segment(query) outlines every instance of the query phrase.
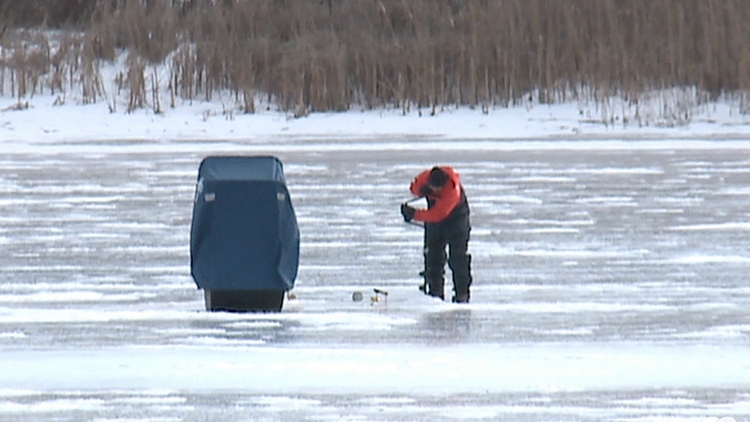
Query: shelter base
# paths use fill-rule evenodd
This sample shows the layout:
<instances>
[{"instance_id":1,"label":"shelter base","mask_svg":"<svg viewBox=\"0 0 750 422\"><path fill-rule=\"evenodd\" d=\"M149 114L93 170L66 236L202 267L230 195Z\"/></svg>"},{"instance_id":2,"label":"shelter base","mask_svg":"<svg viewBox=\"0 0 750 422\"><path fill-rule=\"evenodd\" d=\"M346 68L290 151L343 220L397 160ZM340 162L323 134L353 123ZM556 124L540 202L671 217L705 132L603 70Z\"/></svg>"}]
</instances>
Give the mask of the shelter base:
<instances>
[{"instance_id":1,"label":"shelter base","mask_svg":"<svg viewBox=\"0 0 750 422\"><path fill-rule=\"evenodd\" d=\"M231 312L280 312L282 308L284 297L286 292L282 290L204 290L204 294L206 310L212 312L220 311Z\"/></svg>"}]
</instances>

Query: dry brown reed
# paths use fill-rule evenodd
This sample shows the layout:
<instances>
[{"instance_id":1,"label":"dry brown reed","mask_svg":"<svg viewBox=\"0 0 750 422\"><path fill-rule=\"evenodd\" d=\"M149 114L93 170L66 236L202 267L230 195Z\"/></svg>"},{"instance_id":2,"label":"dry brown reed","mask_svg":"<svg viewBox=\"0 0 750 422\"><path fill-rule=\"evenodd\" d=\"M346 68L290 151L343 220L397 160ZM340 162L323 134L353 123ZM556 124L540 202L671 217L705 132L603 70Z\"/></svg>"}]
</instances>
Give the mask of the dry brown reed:
<instances>
[{"instance_id":1,"label":"dry brown reed","mask_svg":"<svg viewBox=\"0 0 750 422\"><path fill-rule=\"evenodd\" d=\"M83 36L64 38L54 53L46 40L36 40L41 47L30 55L28 34L22 45L6 32L1 35L0 72L11 75L10 90L20 98L40 89L40 76L50 74L46 81L50 90L63 90L65 69L86 74L78 80L92 100L103 95L103 83L96 79L96 63L112 60L123 51L130 55L126 86L130 93L128 110L157 104L157 83L147 84L146 64L167 64L172 71L166 81L172 107L177 99L210 99L218 92L229 90L244 112L254 112L256 95L265 94L283 109L298 115L320 111L345 110L356 104L366 108L395 107L436 112L445 107L466 105L486 110L531 99L544 103L581 99L604 101L615 94L635 102L646 92L689 86L715 100L722 94L737 93L746 103L750 86L750 8L745 0L230 0L100 0L81 6L80 1L68 0L85 9L75 16L56 17L50 10L34 10L48 22L73 25ZM7 18L4 27L18 21ZM0 91L8 90L4 77Z\"/></svg>"}]
</instances>

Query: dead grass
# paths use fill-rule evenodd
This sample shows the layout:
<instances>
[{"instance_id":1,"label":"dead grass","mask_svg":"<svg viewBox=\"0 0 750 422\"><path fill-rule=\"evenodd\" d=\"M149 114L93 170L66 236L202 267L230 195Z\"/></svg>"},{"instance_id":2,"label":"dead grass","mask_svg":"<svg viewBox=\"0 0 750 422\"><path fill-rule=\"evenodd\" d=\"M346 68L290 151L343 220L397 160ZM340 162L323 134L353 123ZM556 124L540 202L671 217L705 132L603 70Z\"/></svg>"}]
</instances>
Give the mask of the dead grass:
<instances>
[{"instance_id":1,"label":"dead grass","mask_svg":"<svg viewBox=\"0 0 750 422\"><path fill-rule=\"evenodd\" d=\"M34 16L46 17L44 22L69 23L66 31L56 32L13 29L0 31L0 94L23 98L48 90L56 93L75 88L83 90L85 101L98 101L107 95L104 86L115 81L103 81L98 68L126 51L129 58L117 89L128 90L128 112L144 106L162 110L160 91L167 88L170 108L178 100L212 99L219 92L231 92L242 112L254 113L256 96L263 93L282 109L301 116L311 112L348 110L352 105L367 108L398 107L406 113L415 109L433 114L447 107L470 106L484 110L529 102L551 103L583 99L605 103L611 96L623 97L635 105L652 91L669 92L669 104L701 103L726 94L738 94L746 111L750 79L750 11L744 0L362 0L154 0L82 3L72 0L86 18L74 21L60 10L58 0L55 7L34 9ZM165 63L171 71L162 81L148 66ZM689 100L674 100L672 88L680 88ZM21 18L7 18L5 28Z\"/></svg>"}]
</instances>

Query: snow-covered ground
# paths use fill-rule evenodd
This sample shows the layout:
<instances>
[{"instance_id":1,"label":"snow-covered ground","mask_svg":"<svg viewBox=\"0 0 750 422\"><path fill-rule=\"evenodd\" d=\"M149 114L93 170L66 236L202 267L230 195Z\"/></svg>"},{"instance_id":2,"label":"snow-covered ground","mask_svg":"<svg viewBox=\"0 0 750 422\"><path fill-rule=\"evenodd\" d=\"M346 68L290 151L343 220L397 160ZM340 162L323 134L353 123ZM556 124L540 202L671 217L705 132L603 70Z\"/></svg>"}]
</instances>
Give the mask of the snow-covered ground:
<instances>
[{"instance_id":1,"label":"snow-covered ground","mask_svg":"<svg viewBox=\"0 0 750 422\"><path fill-rule=\"evenodd\" d=\"M106 104L52 106L54 98L30 99L28 110L14 111L12 98L0 115L0 269L0 420L17 421L249 421L690 420L724 417L750 421L750 178L750 121L725 103L703 108L690 125L675 128L591 124L595 110L582 111L579 104L491 110L489 114L467 109L445 111L433 116L386 111L319 114L297 119L268 110L254 115L226 114L221 103L184 105L160 115L108 113ZM294 294L279 314L207 313L189 274L189 230L195 179L201 158L214 154L273 154L283 161L302 236L300 270ZM461 173L472 207L472 251L475 283L470 305L442 303L420 294L421 228L403 223L398 210L413 175L432 164L451 164ZM387 290L388 298L374 294L375 288ZM366 300L351 301L358 290Z\"/></svg>"}]
</instances>

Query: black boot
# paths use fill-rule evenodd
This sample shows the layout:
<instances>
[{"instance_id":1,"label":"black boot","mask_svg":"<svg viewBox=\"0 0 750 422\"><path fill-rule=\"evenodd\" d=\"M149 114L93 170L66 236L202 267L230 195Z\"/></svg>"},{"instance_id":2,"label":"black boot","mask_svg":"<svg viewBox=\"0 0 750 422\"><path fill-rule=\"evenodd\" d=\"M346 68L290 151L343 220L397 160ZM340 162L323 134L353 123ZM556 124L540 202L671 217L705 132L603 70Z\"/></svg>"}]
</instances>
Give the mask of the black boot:
<instances>
[{"instance_id":1,"label":"black boot","mask_svg":"<svg viewBox=\"0 0 750 422\"><path fill-rule=\"evenodd\" d=\"M461 294L457 294L453 296L452 301L454 303L469 303L470 298L470 294L468 293L463 293Z\"/></svg>"},{"instance_id":2,"label":"black boot","mask_svg":"<svg viewBox=\"0 0 750 422\"><path fill-rule=\"evenodd\" d=\"M470 299L470 290L473 280L471 273L471 254L466 254L462 256L460 254L455 261L453 261L454 266L452 266L453 272L454 295L452 301L455 303L468 303Z\"/></svg>"},{"instance_id":3,"label":"black boot","mask_svg":"<svg viewBox=\"0 0 750 422\"><path fill-rule=\"evenodd\" d=\"M439 299L444 300L444 270L436 269L426 269L425 272L425 285L426 289L425 293L431 296L441 298Z\"/></svg>"},{"instance_id":4,"label":"black boot","mask_svg":"<svg viewBox=\"0 0 750 422\"><path fill-rule=\"evenodd\" d=\"M431 296L439 298L444 301L444 283L442 282L429 282L428 285L428 289L427 294Z\"/></svg>"}]
</instances>

